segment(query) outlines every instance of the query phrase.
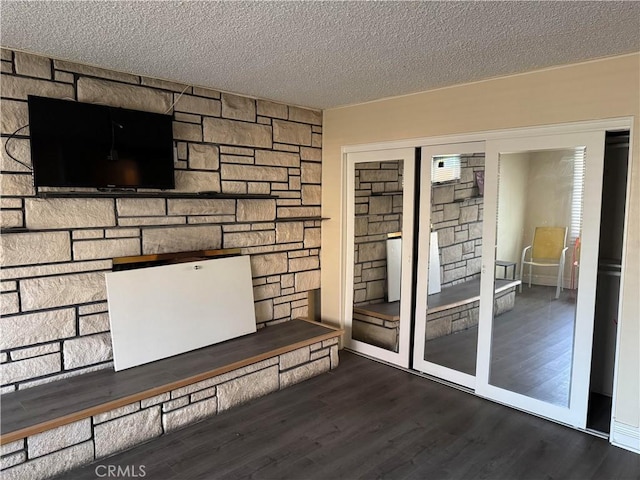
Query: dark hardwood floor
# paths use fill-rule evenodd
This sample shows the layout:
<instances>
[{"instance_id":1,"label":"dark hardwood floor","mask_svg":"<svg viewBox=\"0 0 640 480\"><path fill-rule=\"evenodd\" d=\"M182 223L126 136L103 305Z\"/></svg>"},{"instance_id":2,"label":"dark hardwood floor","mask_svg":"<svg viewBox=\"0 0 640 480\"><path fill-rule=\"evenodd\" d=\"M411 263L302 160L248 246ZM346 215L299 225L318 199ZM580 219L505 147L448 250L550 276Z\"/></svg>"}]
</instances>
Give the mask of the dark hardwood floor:
<instances>
[{"instance_id":1,"label":"dark hardwood floor","mask_svg":"<svg viewBox=\"0 0 640 480\"><path fill-rule=\"evenodd\" d=\"M517 294L514 308L494 319L490 384L558 405L566 405L568 401L572 354L575 307L573 292L565 290L559 299L555 299L555 287L535 286L531 288L525 286L522 293ZM477 326L453 334L427 341L425 360L475 376L478 330Z\"/></svg>"},{"instance_id":2,"label":"dark hardwood floor","mask_svg":"<svg viewBox=\"0 0 640 480\"><path fill-rule=\"evenodd\" d=\"M150 480L193 479L350 479L367 478L419 479L640 479L640 456L609 445L606 441L488 401L409 373L342 351L341 364L337 369L135 448L64 475L64 479L96 479L97 465L145 466L145 478Z\"/></svg>"},{"instance_id":3,"label":"dark hardwood floor","mask_svg":"<svg viewBox=\"0 0 640 480\"><path fill-rule=\"evenodd\" d=\"M426 341L424 359L432 363L474 376L476 372L477 345L478 339L478 327L474 326L467 329Z\"/></svg>"}]
</instances>

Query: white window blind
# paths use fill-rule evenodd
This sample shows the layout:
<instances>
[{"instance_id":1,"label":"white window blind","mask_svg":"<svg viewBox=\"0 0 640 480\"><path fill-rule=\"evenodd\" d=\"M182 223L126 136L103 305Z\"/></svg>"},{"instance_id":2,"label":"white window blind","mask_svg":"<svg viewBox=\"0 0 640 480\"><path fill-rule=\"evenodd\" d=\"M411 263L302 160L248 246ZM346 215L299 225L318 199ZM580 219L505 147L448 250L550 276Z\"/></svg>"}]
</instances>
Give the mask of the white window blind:
<instances>
[{"instance_id":1,"label":"white window blind","mask_svg":"<svg viewBox=\"0 0 640 480\"><path fill-rule=\"evenodd\" d=\"M570 245L574 245L577 238L581 236L583 212L584 178L586 148L576 148L574 152L573 161L573 188L571 208L570 241Z\"/></svg>"},{"instance_id":2,"label":"white window blind","mask_svg":"<svg viewBox=\"0 0 640 480\"><path fill-rule=\"evenodd\" d=\"M432 157L432 164L431 177L432 183L437 183L450 181L459 179L461 174L460 155L443 155L441 156L436 156Z\"/></svg>"}]
</instances>

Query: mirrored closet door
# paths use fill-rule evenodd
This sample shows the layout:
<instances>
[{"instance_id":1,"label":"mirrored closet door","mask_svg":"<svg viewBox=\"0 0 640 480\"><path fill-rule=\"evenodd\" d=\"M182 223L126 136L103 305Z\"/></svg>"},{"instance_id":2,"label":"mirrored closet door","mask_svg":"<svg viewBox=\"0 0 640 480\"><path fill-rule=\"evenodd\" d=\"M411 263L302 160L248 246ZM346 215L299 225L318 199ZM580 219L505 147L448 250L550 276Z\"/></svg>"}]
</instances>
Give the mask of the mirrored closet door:
<instances>
[{"instance_id":1,"label":"mirrored closet door","mask_svg":"<svg viewBox=\"0 0 640 480\"><path fill-rule=\"evenodd\" d=\"M484 209L484 178L485 162L484 141L422 147L420 163L420 196L418 253L413 368L473 389L475 384L483 242L482 237Z\"/></svg>"},{"instance_id":2,"label":"mirrored closet door","mask_svg":"<svg viewBox=\"0 0 640 480\"><path fill-rule=\"evenodd\" d=\"M482 278L481 314L477 384L477 393L504 403L581 428L585 428L596 286L604 145L604 131L587 133L488 141L484 239L485 246L484 267L490 266L493 273Z\"/></svg>"},{"instance_id":3,"label":"mirrored closet door","mask_svg":"<svg viewBox=\"0 0 640 480\"><path fill-rule=\"evenodd\" d=\"M345 165L346 191L346 229L344 250L346 255L345 290L345 307L346 347L358 352L408 368L411 320L411 298L412 282L415 148L351 153L347 154Z\"/></svg>"},{"instance_id":4,"label":"mirrored closet door","mask_svg":"<svg viewBox=\"0 0 640 480\"><path fill-rule=\"evenodd\" d=\"M598 270L600 236L605 142L606 129L628 130L627 119L606 122L588 122L466 135L421 141L422 147L363 151L350 149L345 158L343 253L345 346L354 351L466 387L480 396L579 428L587 427ZM603 213L612 216L622 225L625 211ZM622 209L624 193L616 202L604 203ZM621 242L623 226L618 227L617 239ZM382 144L371 144L369 148L382 148ZM620 303L617 293L611 301Z\"/></svg>"}]
</instances>

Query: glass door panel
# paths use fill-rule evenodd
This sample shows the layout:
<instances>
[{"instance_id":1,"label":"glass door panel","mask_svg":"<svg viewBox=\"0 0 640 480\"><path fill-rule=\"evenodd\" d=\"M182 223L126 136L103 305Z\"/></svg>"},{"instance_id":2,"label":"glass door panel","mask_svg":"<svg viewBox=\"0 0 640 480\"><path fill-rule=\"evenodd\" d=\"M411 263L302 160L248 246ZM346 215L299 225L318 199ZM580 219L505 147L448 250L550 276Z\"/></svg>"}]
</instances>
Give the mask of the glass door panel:
<instances>
[{"instance_id":1,"label":"glass door panel","mask_svg":"<svg viewBox=\"0 0 640 480\"><path fill-rule=\"evenodd\" d=\"M415 149L404 149L356 153L347 155L347 218L346 251L348 256L346 277L348 284L345 318L347 329L347 347L360 352L406 367L408 363L411 295L412 258L413 188L414 177Z\"/></svg>"},{"instance_id":2,"label":"glass door panel","mask_svg":"<svg viewBox=\"0 0 640 480\"><path fill-rule=\"evenodd\" d=\"M599 212L604 136L599 143L598 134L580 135L574 134L488 142L488 171L496 181L488 182L487 227L484 235L487 245L496 245L485 254L484 265L495 265L483 284L482 298L492 299L485 306L480 344L481 352L478 392L495 399L557 420L579 426L586 420L586 415L597 258ZM585 187L590 194L585 198Z\"/></svg>"},{"instance_id":3,"label":"glass door panel","mask_svg":"<svg viewBox=\"0 0 640 480\"><path fill-rule=\"evenodd\" d=\"M483 142L423 147L421 153L419 240L413 368L468 387L473 388L476 368L480 291L484 200L483 189L485 156Z\"/></svg>"},{"instance_id":4,"label":"glass door panel","mask_svg":"<svg viewBox=\"0 0 640 480\"><path fill-rule=\"evenodd\" d=\"M569 401L571 364L573 355L576 305L576 292L579 281L578 269L572 269L572 261L579 265L579 245L581 230L584 162L585 152L584 146L563 150L547 150L499 154L498 207L496 261L503 265L511 265L519 279L521 285L503 289L494 299L492 342L493 350L491 358L489 383L537 399L566 407ZM496 284L502 283L503 279L496 278Z\"/></svg>"}]
</instances>

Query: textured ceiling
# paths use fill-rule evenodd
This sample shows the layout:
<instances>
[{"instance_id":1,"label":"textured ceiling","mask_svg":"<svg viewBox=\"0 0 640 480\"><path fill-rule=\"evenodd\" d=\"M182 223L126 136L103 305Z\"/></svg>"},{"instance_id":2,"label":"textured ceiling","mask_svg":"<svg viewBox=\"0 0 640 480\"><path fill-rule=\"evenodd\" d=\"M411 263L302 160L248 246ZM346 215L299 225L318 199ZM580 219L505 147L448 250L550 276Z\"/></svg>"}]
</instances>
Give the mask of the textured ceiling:
<instances>
[{"instance_id":1,"label":"textured ceiling","mask_svg":"<svg viewBox=\"0 0 640 480\"><path fill-rule=\"evenodd\" d=\"M595 58L640 50L640 2L242 2L166 1L162 2L107 1L1 1L1 44L5 46L112 69L229 91L308 107L329 108Z\"/></svg>"}]
</instances>

